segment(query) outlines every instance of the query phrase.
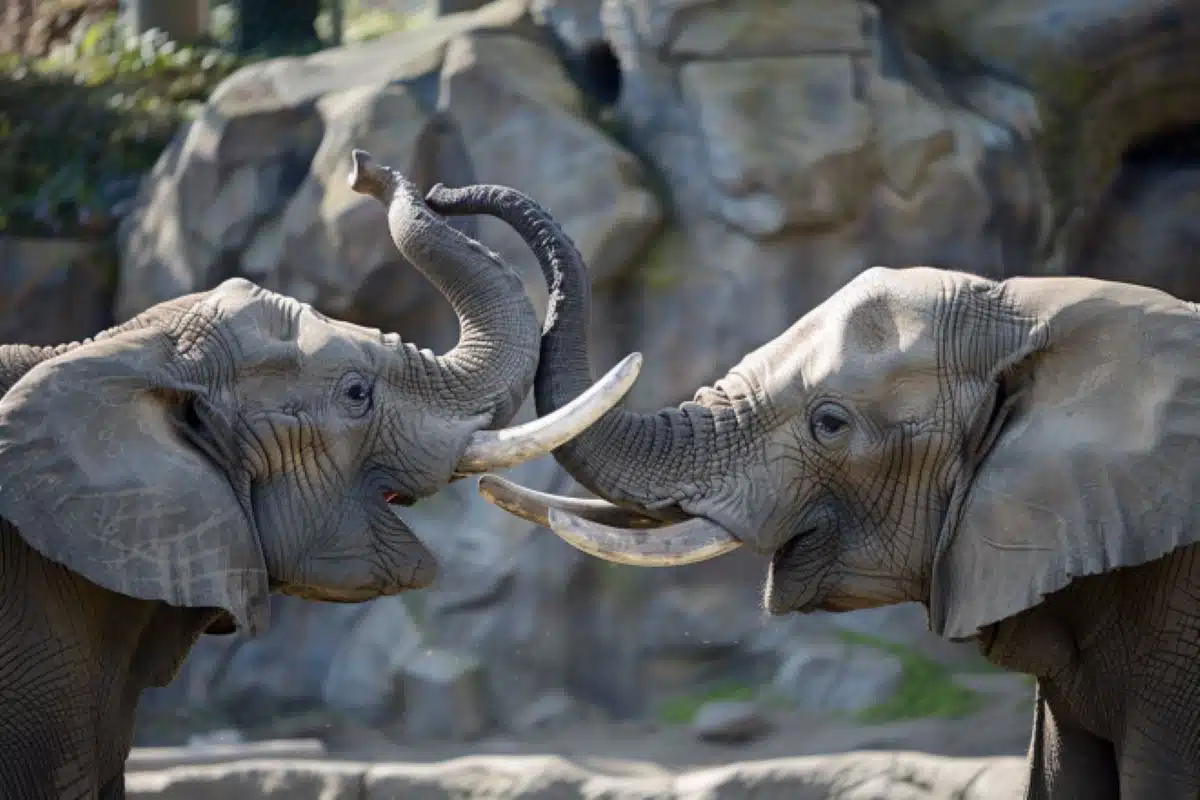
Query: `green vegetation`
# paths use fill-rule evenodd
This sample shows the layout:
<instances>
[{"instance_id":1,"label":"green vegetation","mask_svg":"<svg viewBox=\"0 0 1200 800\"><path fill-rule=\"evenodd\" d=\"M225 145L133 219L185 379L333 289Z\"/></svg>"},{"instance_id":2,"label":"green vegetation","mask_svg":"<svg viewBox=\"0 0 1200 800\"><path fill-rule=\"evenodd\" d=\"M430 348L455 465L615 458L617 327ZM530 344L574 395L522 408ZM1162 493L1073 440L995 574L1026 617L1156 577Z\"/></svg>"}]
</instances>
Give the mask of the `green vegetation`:
<instances>
[{"instance_id":1,"label":"green vegetation","mask_svg":"<svg viewBox=\"0 0 1200 800\"><path fill-rule=\"evenodd\" d=\"M673 698L665 702L658 713L662 723L673 725L688 724L692 722L700 708L709 702L722 701L747 701L754 698L755 692L752 687L730 682L723 682L700 694Z\"/></svg>"},{"instance_id":2,"label":"green vegetation","mask_svg":"<svg viewBox=\"0 0 1200 800\"><path fill-rule=\"evenodd\" d=\"M649 246L640 258L635 262L640 264L639 274L646 289L650 291L666 291L676 287L682 282L684 275L681 265L676 262L682 249L679 245L679 235L675 229L669 228L660 234Z\"/></svg>"},{"instance_id":3,"label":"green vegetation","mask_svg":"<svg viewBox=\"0 0 1200 800\"><path fill-rule=\"evenodd\" d=\"M343 42L348 43L357 43L369 41L394 33L415 28L432 18L431 13L402 14L382 9L363 8L358 0L346 0L344 10L344 20ZM326 9L318 18L316 25L317 30L324 38L331 39L333 32L332 14Z\"/></svg>"},{"instance_id":4,"label":"green vegetation","mask_svg":"<svg viewBox=\"0 0 1200 800\"><path fill-rule=\"evenodd\" d=\"M984 702L978 693L954 683L952 670L905 646L857 632L843 631L838 636L849 645L876 650L898 660L902 669L901 683L893 696L881 703L862 710L855 715L856 721L867 724L878 724L906 720L933 718L951 719L965 717L981 708ZM659 718L664 724L678 725L692 722L699 708L708 702L726 700L744 701L753 699L758 693L753 687L726 681L698 694L677 697L665 702L659 710Z\"/></svg>"},{"instance_id":5,"label":"green vegetation","mask_svg":"<svg viewBox=\"0 0 1200 800\"><path fill-rule=\"evenodd\" d=\"M122 36L112 14L78 33L45 58L23 59L13 55L0 55L0 230L26 235L96 235L110 230L114 206L129 198L139 176L151 168L182 122L190 117L216 85L240 65L235 57L215 47L180 47L155 31L139 38Z\"/></svg>"},{"instance_id":6,"label":"green vegetation","mask_svg":"<svg viewBox=\"0 0 1200 800\"><path fill-rule=\"evenodd\" d=\"M142 36L126 35L111 12L74 29L68 41L59 43L43 58L0 53L0 232L26 236L103 236L111 233L123 205L131 200L141 176L149 172L182 124L193 117L218 84L242 66L263 59L263 54L236 56L230 50L232 6L228 4L214 6L212 38L208 43L184 46L153 30ZM356 1L346 2L344 41L362 41L416 25L422 18L361 9ZM328 10L318 19L317 28L324 34L331 26Z\"/></svg>"},{"instance_id":7,"label":"green vegetation","mask_svg":"<svg viewBox=\"0 0 1200 800\"><path fill-rule=\"evenodd\" d=\"M929 718L960 718L981 708L982 702L977 693L956 684L949 669L904 646L861 633L844 631L840 637L850 645L868 647L885 652L899 661L903 671L901 684L897 692L888 700L858 712L857 719L862 722L875 724L903 720Z\"/></svg>"}]
</instances>

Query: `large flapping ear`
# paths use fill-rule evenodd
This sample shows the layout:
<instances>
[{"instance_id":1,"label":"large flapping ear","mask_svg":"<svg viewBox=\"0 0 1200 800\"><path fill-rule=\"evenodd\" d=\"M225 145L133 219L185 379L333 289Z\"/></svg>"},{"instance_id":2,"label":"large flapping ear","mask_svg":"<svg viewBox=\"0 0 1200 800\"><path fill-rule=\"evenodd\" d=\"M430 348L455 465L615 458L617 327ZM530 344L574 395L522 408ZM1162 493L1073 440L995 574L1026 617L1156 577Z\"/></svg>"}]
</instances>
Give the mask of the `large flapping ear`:
<instances>
[{"instance_id":1,"label":"large flapping ear","mask_svg":"<svg viewBox=\"0 0 1200 800\"><path fill-rule=\"evenodd\" d=\"M15 524L26 542L43 555L102 587L125 595L185 607L211 607L225 610L251 636L267 625L267 574L247 501L197 439L197 428L219 429L219 415L207 404L203 387L188 385L166 372L174 351L173 343L159 331L141 328L88 343L32 368L0 400L0 516Z\"/></svg>"},{"instance_id":2,"label":"large flapping ear","mask_svg":"<svg viewBox=\"0 0 1200 800\"><path fill-rule=\"evenodd\" d=\"M984 407L991 418L969 481L964 481L936 547L930 602L931 629L949 639L971 639L981 628L1029 609L1078 578L1145 563L1200 539L1195 503L1200 502L1200 335L1200 320L1192 306L1150 289L1075 279L1055 280L1053 285L1022 284L1026 291L1050 298L1023 356L1003 365L996 376L998 396Z\"/></svg>"}]
</instances>

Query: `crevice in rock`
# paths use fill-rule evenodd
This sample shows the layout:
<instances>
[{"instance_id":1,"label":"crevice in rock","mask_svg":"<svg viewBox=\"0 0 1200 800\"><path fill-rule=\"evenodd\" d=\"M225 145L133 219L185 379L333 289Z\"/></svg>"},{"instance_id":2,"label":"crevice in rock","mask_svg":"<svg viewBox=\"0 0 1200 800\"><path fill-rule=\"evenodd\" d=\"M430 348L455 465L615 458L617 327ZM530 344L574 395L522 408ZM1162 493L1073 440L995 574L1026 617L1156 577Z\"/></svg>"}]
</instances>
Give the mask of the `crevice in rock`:
<instances>
[{"instance_id":1,"label":"crevice in rock","mask_svg":"<svg viewBox=\"0 0 1200 800\"><path fill-rule=\"evenodd\" d=\"M1122 156L1118 182L1126 172L1152 166L1171 167L1189 166L1200 164L1200 121L1189 125L1160 132L1133 142Z\"/></svg>"},{"instance_id":2,"label":"crevice in rock","mask_svg":"<svg viewBox=\"0 0 1200 800\"><path fill-rule=\"evenodd\" d=\"M1115 174L1077 230L1071 232L1067 246L1068 272L1115 280L1133 280L1150 283L1180 296L1193 294L1192 284L1169 270L1152 281L1142 274L1113 274L1111 270L1117 269L1110 252L1115 246L1124 246L1120 240L1121 221L1138 215L1155 213L1156 194L1160 195L1168 185L1172 192L1187 188L1190 175L1200 172L1200 122L1159 131L1134 141L1122 154ZM1163 227L1158 235L1174 237L1180 252L1189 249L1185 243L1196 235L1188 227L1172 227L1168 215L1152 221ZM1177 197L1176 213L1187 208L1191 198L1185 193Z\"/></svg>"},{"instance_id":3,"label":"crevice in rock","mask_svg":"<svg viewBox=\"0 0 1200 800\"><path fill-rule=\"evenodd\" d=\"M623 75L621 66L611 46L606 42L598 42L588 47L579 57L582 82L581 89L588 94L602 107L608 107L616 104L620 98L623 84Z\"/></svg>"}]
</instances>

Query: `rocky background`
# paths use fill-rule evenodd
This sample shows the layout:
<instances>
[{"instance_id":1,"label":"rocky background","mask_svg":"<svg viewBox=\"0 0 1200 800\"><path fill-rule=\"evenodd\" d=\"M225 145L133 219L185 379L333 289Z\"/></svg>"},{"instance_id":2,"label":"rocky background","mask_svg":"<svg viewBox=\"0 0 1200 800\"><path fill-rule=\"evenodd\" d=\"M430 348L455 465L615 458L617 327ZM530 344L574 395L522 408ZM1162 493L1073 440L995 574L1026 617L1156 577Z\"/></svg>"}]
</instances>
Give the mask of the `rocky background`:
<instances>
[{"instance_id":1,"label":"rocky background","mask_svg":"<svg viewBox=\"0 0 1200 800\"><path fill-rule=\"evenodd\" d=\"M648 365L627 402L638 409L678 403L868 266L926 264L1001 276L1066 273L1148 283L1200 301L1200 3L1195 0L603 0L500 0L441 5L454 14L363 44L249 65L220 84L194 121L180 131L121 215L114 271L103 240L0 239L0 341L54 342L83 337L165 299L239 275L345 319L390 330L437 350L454 343L454 316L389 243L382 210L345 185L350 148L362 147L423 183L497 182L521 188L550 209L581 248L593 272L595 371L638 349ZM975 651L933 639L919 606L772 620L759 609L764 563L749 553L673 570L639 570L600 563L479 500L470 481L403 512L444 565L434 589L357 606L318 605L278 597L271 631L259 640L212 636L199 644L172 686L145 696L140 741L178 744L200 732L233 729L241 736L336 736L368 728L391 743L467 742L623 719L692 726L700 737L746 740L765 735L765 709L871 722L967 716L985 706ZM538 305L546 290L531 254L501 222L457 220L520 269ZM571 484L551 460L512 471L524 485L561 492ZM1024 728L1005 747L1020 752ZM948 721L941 739L959 736Z\"/></svg>"}]
</instances>

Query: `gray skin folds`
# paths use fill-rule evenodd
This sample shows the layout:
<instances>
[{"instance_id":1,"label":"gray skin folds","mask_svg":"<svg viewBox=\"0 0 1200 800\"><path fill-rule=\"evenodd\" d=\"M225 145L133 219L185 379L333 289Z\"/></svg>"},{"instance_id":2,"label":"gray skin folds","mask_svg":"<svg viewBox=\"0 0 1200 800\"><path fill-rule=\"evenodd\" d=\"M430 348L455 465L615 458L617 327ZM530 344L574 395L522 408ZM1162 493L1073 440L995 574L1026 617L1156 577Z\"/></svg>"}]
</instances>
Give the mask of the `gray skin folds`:
<instances>
[{"instance_id":1,"label":"gray skin folds","mask_svg":"<svg viewBox=\"0 0 1200 800\"><path fill-rule=\"evenodd\" d=\"M451 352L438 356L379 331L333 320L296 301L238 279L158 305L91 340L52 348L0 345L0 778L0 797L120 798L136 703L142 688L167 684L202 632L259 634L267 625L269 591L334 602L358 602L430 585L437 572L433 556L389 507L425 498L461 475L515 464L548 452L617 402L635 379L640 360L635 354L564 413L506 429L532 383L538 356L539 323L517 275L493 254L428 211L412 182L356 151L350 184L386 205L391 235L402 254L444 294L460 318L461 340Z\"/></svg>"},{"instance_id":2,"label":"gray skin folds","mask_svg":"<svg viewBox=\"0 0 1200 800\"><path fill-rule=\"evenodd\" d=\"M511 512L538 522L587 552L621 563L666 566L718 555L740 545L770 558L764 601L770 612L843 611L909 601L925 604L933 631L953 640L974 639L993 663L1036 676L1039 688L1028 797L1196 797L1200 788L1200 551L1200 320L1195 306L1150 288L1078 278L1015 278L1001 283L950 270L876 268L867 270L687 403L646 415L617 408L554 453L571 476L603 499L554 498L490 476L480 480L485 497ZM531 246L559 292L556 319L543 338L535 391L539 414L554 412L588 384L588 278L580 254L543 209L507 187L475 186L454 190L435 187L426 201L442 214L490 214L508 222Z\"/></svg>"}]
</instances>

